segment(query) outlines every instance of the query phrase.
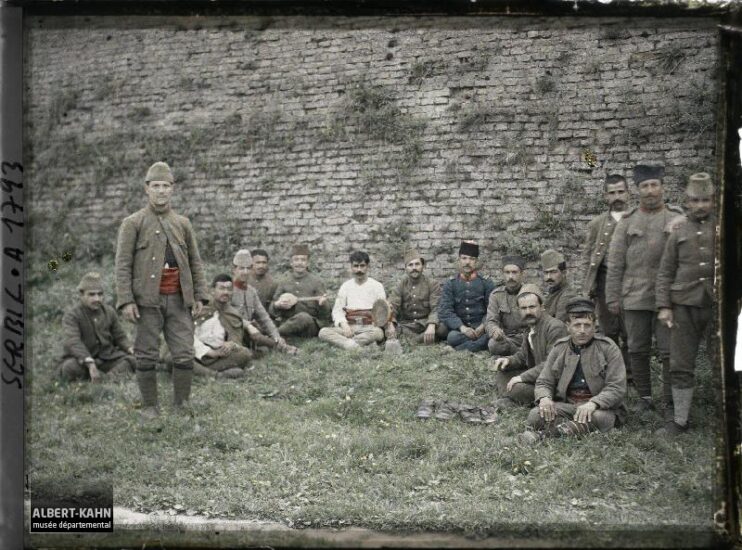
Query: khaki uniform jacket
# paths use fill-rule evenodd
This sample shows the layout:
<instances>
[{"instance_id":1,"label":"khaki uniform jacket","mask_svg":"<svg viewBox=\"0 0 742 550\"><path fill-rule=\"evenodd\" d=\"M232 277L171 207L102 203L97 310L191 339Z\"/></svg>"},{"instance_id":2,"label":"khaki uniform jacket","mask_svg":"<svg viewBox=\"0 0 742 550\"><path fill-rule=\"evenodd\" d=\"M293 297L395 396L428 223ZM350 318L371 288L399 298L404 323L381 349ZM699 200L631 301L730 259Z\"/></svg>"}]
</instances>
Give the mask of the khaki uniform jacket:
<instances>
[{"instance_id":1,"label":"khaki uniform jacket","mask_svg":"<svg viewBox=\"0 0 742 550\"><path fill-rule=\"evenodd\" d=\"M238 310L229 304L226 304L222 310L217 310L212 302L203 308L201 314L193 320L196 327L212 317L216 310L218 313L219 322L225 330L225 341L231 341L243 346L245 331L243 320ZM197 343L194 348L198 348ZM197 358L199 358L197 349Z\"/></svg>"},{"instance_id":2,"label":"khaki uniform jacket","mask_svg":"<svg viewBox=\"0 0 742 550\"><path fill-rule=\"evenodd\" d=\"M555 343L535 384L534 398L535 402L546 396L556 401L567 401L567 389L575 373L579 361L589 389L593 397L589 400L596 403L600 409L614 411L620 418L625 415L624 400L627 391L626 372L621 352L617 345L609 338L596 334L591 344L584 348L579 355L572 350L569 337L562 338Z\"/></svg>"},{"instance_id":3,"label":"khaki uniform jacket","mask_svg":"<svg viewBox=\"0 0 742 550\"><path fill-rule=\"evenodd\" d=\"M630 209L617 226L609 247L608 268L606 287L606 303L620 302L623 309L651 311L655 310L655 282L665 244L674 224L679 220L682 213L678 208L667 205L657 212L645 212L638 208Z\"/></svg>"},{"instance_id":4,"label":"khaki uniform jacket","mask_svg":"<svg viewBox=\"0 0 742 550\"><path fill-rule=\"evenodd\" d=\"M607 268L607 259L610 242L617 223L609 211L601 214L592 219L588 224L587 237L585 245L583 258L586 268L586 272L582 287L582 294L586 296L594 296L596 291L596 281L598 272L600 268L605 262Z\"/></svg>"},{"instance_id":5,"label":"khaki uniform jacket","mask_svg":"<svg viewBox=\"0 0 742 550\"><path fill-rule=\"evenodd\" d=\"M490 296L485 321L485 330L488 336L492 337L492 334L498 327L503 330L506 336L513 336L528 330L528 325L523 323L517 303L517 294L521 287L513 294L509 293L504 286L499 286L493 290Z\"/></svg>"},{"instance_id":6,"label":"khaki uniform jacket","mask_svg":"<svg viewBox=\"0 0 742 550\"><path fill-rule=\"evenodd\" d=\"M710 306L714 300L714 263L715 245L714 241L716 220L714 216L710 216L706 220L700 221L690 218L679 224L668 238L657 275L656 284L656 300L658 308L670 308L674 304L701 307Z\"/></svg>"},{"instance_id":7,"label":"khaki uniform jacket","mask_svg":"<svg viewBox=\"0 0 742 550\"><path fill-rule=\"evenodd\" d=\"M78 304L64 314L62 319L63 337L63 352L62 359L73 357L80 363L88 356L105 361L114 360L127 355L131 343L122 327L116 312L112 307L101 303L101 308L97 311L90 310L82 304Z\"/></svg>"},{"instance_id":8,"label":"khaki uniform jacket","mask_svg":"<svg viewBox=\"0 0 742 550\"><path fill-rule=\"evenodd\" d=\"M567 335L567 329L564 323L545 313L534 327L534 332L531 336L533 348L529 345L528 330L524 336L521 349L508 358L509 362L507 370L529 369L519 375L524 383L534 383L538 377L545 362L556 341Z\"/></svg>"},{"instance_id":9,"label":"khaki uniform jacket","mask_svg":"<svg viewBox=\"0 0 742 550\"><path fill-rule=\"evenodd\" d=\"M237 310L242 319L249 323L256 321L262 334L267 335L275 339L280 337L277 329L261 302L257 293L256 289L249 285L245 290L241 289L235 286L233 292L231 303Z\"/></svg>"},{"instance_id":10,"label":"khaki uniform jacket","mask_svg":"<svg viewBox=\"0 0 742 550\"><path fill-rule=\"evenodd\" d=\"M196 300L207 303L209 295L203 272L203 268L194 233L190 221L185 217L177 214L170 210L158 215L149 205L124 219L120 228L118 236L115 264L117 299L117 309L131 303L146 307L158 307L160 303L160 294L159 290L162 270L164 263L166 245L168 240L178 264L181 290L184 302L187 307L193 306Z\"/></svg>"},{"instance_id":11,"label":"khaki uniform jacket","mask_svg":"<svg viewBox=\"0 0 742 550\"><path fill-rule=\"evenodd\" d=\"M324 306L319 306L318 301L297 302L295 306L287 310L278 309L274 308L274 303L283 293L291 293L298 297L322 296L326 291L325 285L320 277L313 273L307 272L301 276L297 276L293 271L288 273L276 283L276 289L271 299L268 311L276 320L286 320L299 313L307 313L317 320L329 320L331 308L330 301L326 300Z\"/></svg>"},{"instance_id":12,"label":"khaki uniform jacket","mask_svg":"<svg viewBox=\"0 0 742 550\"><path fill-rule=\"evenodd\" d=\"M248 276L248 284L256 290L262 304L267 311L276 291L277 285L270 273L266 273L263 277L257 278L254 274L250 273Z\"/></svg>"},{"instance_id":13,"label":"khaki uniform jacket","mask_svg":"<svg viewBox=\"0 0 742 550\"><path fill-rule=\"evenodd\" d=\"M390 291L388 300L392 307L395 320L401 322L418 321L424 324L438 324L438 305L441 294L441 288L439 283L428 279L422 272L416 282L406 274L397 285Z\"/></svg>"},{"instance_id":14,"label":"khaki uniform jacket","mask_svg":"<svg viewBox=\"0 0 742 550\"><path fill-rule=\"evenodd\" d=\"M547 313L554 318L566 323L568 321L568 317L566 309L567 304L571 298L575 297L576 295L573 289L565 278L559 289L556 290L547 294L544 299L544 305Z\"/></svg>"}]
</instances>

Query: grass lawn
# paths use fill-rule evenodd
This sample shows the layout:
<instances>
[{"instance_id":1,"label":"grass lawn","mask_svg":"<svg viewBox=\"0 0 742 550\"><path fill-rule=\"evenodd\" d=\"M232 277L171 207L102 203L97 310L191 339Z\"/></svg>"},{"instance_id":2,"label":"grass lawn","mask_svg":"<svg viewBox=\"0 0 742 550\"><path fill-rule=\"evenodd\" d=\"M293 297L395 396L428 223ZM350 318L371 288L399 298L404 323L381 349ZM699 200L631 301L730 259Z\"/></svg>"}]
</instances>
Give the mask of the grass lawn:
<instances>
[{"instance_id":1,"label":"grass lawn","mask_svg":"<svg viewBox=\"0 0 742 550\"><path fill-rule=\"evenodd\" d=\"M648 528L662 526L710 527L712 518L716 397L709 364L703 357L692 414L693 432L670 442L653 437L662 420L654 414L633 415L622 429L577 440L554 440L529 448L503 443L503 437L523 431L527 409L507 411L493 425L469 425L457 419L418 421L413 415L423 397L487 404L494 399L494 381L485 355L449 352L442 346L407 348L405 355L391 358L378 351L358 355L332 348L319 340L303 341L298 357L274 354L257 361L245 381L196 380L193 389L194 420L171 414L172 389L168 373L158 374L163 418L143 428L138 419L139 395L135 380L97 385L58 382L52 368L59 351L60 309L71 303L79 273L38 278L29 291L31 376L27 417L28 431L26 461L31 487L70 477L81 482L112 472L115 504L140 511L167 510L210 517L267 519L295 527L356 526L395 531L451 531L480 536L507 531L530 533L560 525Z\"/></svg>"}]
</instances>

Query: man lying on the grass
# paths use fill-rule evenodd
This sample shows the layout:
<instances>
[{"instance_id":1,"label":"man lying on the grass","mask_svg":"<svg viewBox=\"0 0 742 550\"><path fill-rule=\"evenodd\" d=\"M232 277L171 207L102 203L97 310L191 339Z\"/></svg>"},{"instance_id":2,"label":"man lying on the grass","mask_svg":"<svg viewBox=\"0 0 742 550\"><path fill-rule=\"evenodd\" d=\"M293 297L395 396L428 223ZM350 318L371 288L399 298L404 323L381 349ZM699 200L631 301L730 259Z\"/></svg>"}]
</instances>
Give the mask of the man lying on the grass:
<instances>
[{"instance_id":1,"label":"man lying on the grass","mask_svg":"<svg viewBox=\"0 0 742 550\"><path fill-rule=\"evenodd\" d=\"M258 351L262 348L275 348L279 351L291 354L296 354L298 350L294 346L288 345L277 329L263 305L255 288L249 284L250 269L253 264L251 253L245 249L237 251L233 259L233 293L231 299L231 305L235 307L244 321L249 343Z\"/></svg>"},{"instance_id":2,"label":"man lying on the grass","mask_svg":"<svg viewBox=\"0 0 742 550\"><path fill-rule=\"evenodd\" d=\"M216 376L218 378L240 378L244 376L245 370L253 356L252 352L242 344L246 329L239 311L230 304L233 292L232 278L227 274L219 274L213 279L211 287L211 301L195 319L194 340L195 362L194 373L198 375Z\"/></svg>"},{"instance_id":3,"label":"man lying on the grass","mask_svg":"<svg viewBox=\"0 0 742 550\"><path fill-rule=\"evenodd\" d=\"M386 300L386 294L383 285L378 281L368 276L370 261L369 255L362 251L354 251L349 258L353 277L342 284L338 292L332 311L332 319L335 326L322 328L319 333L320 339L347 350L355 350L382 341L384 337L384 331L379 326L375 326L372 313L372 307L377 300Z\"/></svg>"},{"instance_id":4,"label":"man lying on the grass","mask_svg":"<svg viewBox=\"0 0 742 550\"><path fill-rule=\"evenodd\" d=\"M569 336L559 340L550 353L535 386L535 399L538 405L529 412L527 423L532 430L523 434L524 441L535 441L547 436L579 436L595 430L605 432L622 423L625 417L626 374L624 362L620 349L610 338L595 333L595 317L593 301L586 297L574 297L567 305Z\"/></svg>"},{"instance_id":5,"label":"man lying on the grass","mask_svg":"<svg viewBox=\"0 0 742 550\"><path fill-rule=\"evenodd\" d=\"M108 375L127 375L135 371L136 363L131 344L119 321L116 311L111 307L103 303L104 291L99 273L91 272L83 276L78 286L80 303L64 314L62 321L64 338L62 359L59 368L59 373L62 378L69 380L83 379L98 383Z\"/></svg>"},{"instance_id":6,"label":"man lying on the grass","mask_svg":"<svg viewBox=\"0 0 742 550\"><path fill-rule=\"evenodd\" d=\"M546 311L541 290L536 284L525 284L521 288L516 300L524 323L530 328L516 353L510 356L497 358L494 363L496 388L500 397L495 403L496 408L505 409L519 406L531 406L534 400L534 385L550 352L557 341L567 335L567 328L563 322L550 316Z\"/></svg>"}]
</instances>

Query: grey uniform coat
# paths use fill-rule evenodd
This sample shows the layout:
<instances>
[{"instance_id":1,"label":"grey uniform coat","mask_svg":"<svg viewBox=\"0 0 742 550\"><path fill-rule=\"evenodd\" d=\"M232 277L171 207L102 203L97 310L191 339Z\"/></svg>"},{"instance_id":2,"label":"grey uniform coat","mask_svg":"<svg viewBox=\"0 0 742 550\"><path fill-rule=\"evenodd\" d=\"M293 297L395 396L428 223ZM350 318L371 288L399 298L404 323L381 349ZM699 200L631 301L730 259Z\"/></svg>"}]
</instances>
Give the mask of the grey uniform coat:
<instances>
[{"instance_id":1,"label":"grey uniform coat","mask_svg":"<svg viewBox=\"0 0 742 550\"><path fill-rule=\"evenodd\" d=\"M567 329L564 323L545 313L533 328L534 332L531 336L532 348L529 344L528 331L524 337L520 350L513 355L508 357L509 361L507 370L528 369L519 375L523 382L533 384L540 374L543 364L556 341L567 335Z\"/></svg>"}]
</instances>

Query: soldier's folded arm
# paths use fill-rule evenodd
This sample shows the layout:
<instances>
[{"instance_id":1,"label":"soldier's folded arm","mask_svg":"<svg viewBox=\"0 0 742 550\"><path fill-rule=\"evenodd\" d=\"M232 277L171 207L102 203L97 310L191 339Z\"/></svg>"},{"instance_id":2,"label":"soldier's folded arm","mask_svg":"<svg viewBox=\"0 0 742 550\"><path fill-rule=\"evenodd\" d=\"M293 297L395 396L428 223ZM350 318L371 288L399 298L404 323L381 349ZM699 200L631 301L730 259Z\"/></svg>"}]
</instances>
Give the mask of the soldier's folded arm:
<instances>
[{"instance_id":1,"label":"soldier's folded arm","mask_svg":"<svg viewBox=\"0 0 742 550\"><path fill-rule=\"evenodd\" d=\"M194 295L194 299L205 305L209 302L209 292L197 243L190 220L185 219L186 226L188 257L193 283Z\"/></svg>"},{"instance_id":2,"label":"soldier's folded arm","mask_svg":"<svg viewBox=\"0 0 742 550\"><path fill-rule=\"evenodd\" d=\"M117 309L123 309L126 305L135 303L132 286L133 260L137 236L137 227L131 218L127 217L122 223L117 240L117 246L115 258L116 291L117 295Z\"/></svg>"}]
</instances>

